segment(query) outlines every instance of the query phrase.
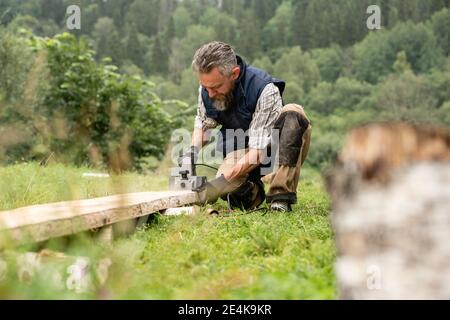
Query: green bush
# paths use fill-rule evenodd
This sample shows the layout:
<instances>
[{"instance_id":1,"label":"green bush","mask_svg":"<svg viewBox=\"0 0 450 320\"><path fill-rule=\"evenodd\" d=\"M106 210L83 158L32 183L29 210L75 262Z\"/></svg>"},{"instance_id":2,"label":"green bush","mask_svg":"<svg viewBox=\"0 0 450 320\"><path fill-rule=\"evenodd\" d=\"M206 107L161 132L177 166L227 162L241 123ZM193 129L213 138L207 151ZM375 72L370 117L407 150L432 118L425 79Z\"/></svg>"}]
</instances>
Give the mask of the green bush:
<instances>
[{"instance_id":1,"label":"green bush","mask_svg":"<svg viewBox=\"0 0 450 320\"><path fill-rule=\"evenodd\" d=\"M31 67L32 55L30 48L26 45L25 40L12 34L0 26L0 94L5 102L13 102L19 100L23 93L26 80L29 69Z\"/></svg>"},{"instance_id":2,"label":"green bush","mask_svg":"<svg viewBox=\"0 0 450 320\"><path fill-rule=\"evenodd\" d=\"M384 119L389 120L411 121L420 123L423 122L434 122L436 120L436 112L438 105L438 101L427 78L422 75L416 75L409 70L401 74L394 74L388 77L383 83L379 85L374 95L376 98L376 109L382 114Z\"/></svg>"},{"instance_id":3,"label":"green bush","mask_svg":"<svg viewBox=\"0 0 450 320\"><path fill-rule=\"evenodd\" d=\"M325 82L321 82L314 88L312 90L308 96L308 108L320 113L326 114L332 112L337 109L355 110L363 99L371 93L372 87L371 85L354 79L346 78L340 78L333 84Z\"/></svg>"},{"instance_id":4,"label":"green bush","mask_svg":"<svg viewBox=\"0 0 450 320\"><path fill-rule=\"evenodd\" d=\"M316 63L319 68L322 81L331 82L335 82L342 74L345 68L344 52L339 46L335 45L328 48L316 49L311 51L312 56Z\"/></svg>"},{"instance_id":5,"label":"green bush","mask_svg":"<svg viewBox=\"0 0 450 320\"><path fill-rule=\"evenodd\" d=\"M431 19L431 27L433 31L438 43L446 56L450 54L450 10L446 8L434 14Z\"/></svg>"},{"instance_id":6,"label":"green bush","mask_svg":"<svg viewBox=\"0 0 450 320\"><path fill-rule=\"evenodd\" d=\"M450 101L447 101L439 108L437 112L442 124L449 126L450 126Z\"/></svg>"},{"instance_id":7,"label":"green bush","mask_svg":"<svg viewBox=\"0 0 450 320\"><path fill-rule=\"evenodd\" d=\"M3 100L6 105L2 110L0 125L17 135L16 131L26 131L30 133L25 138L9 144L6 151L2 145L3 160L8 161L42 159L52 154L61 161L79 165L84 164L105 165L119 170L131 168L141 168L141 164L149 157L162 158L172 129L180 123L164 111L165 102L151 91L153 84L138 77L132 77L118 73L117 67L107 64L108 58L99 63L94 60L95 52L91 50L84 40L79 40L71 34L65 33L49 39L30 37L28 45L16 35L7 35L0 48L0 59L3 67L0 72L0 89L9 92ZM30 68L22 59L13 59L12 55L22 57L32 49L36 52L35 65ZM29 99L22 99L19 104L26 111L16 114L12 110L19 109L10 101L24 90ZM27 78L27 89L22 89L24 79ZM13 74L17 75L14 81L9 81ZM31 91L28 82L35 83Z\"/></svg>"},{"instance_id":8,"label":"green bush","mask_svg":"<svg viewBox=\"0 0 450 320\"><path fill-rule=\"evenodd\" d=\"M357 78L371 83L376 83L393 71L393 66L397 58L397 54L402 51L406 52L407 60L411 65L414 72L425 73L434 68L442 65L444 58L433 33L430 29L423 24L416 25L411 22L398 24L394 29L388 31L384 30L369 34L363 41L355 45L354 49L355 53L355 58L353 66L354 72Z\"/></svg>"},{"instance_id":9,"label":"green bush","mask_svg":"<svg viewBox=\"0 0 450 320\"><path fill-rule=\"evenodd\" d=\"M306 160L308 164L318 169L323 170L327 168L336 160L341 148L343 143L343 139L341 135L330 132L326 132L314 131L314 127L309 152Z\"/></svg>"},{"instance_id":10,"label":"green bush","mask_svg":"<svg viewBox=\"0 0 450 320\"><path fill-rule=\"evenodd\" d=\"M63 155L71 162L78 164L93 162L107 163L112 166L118 160L119 169L131 167L139 167L139 159L147 156L162 157L173 124L166 113L162 109L163 101L148 90L152 84L137 77L130 77L118 74L117 67L106 64L107 60L97 64L94 58L95 52L90 50L83 40L78 40L72 35L65 33L49 40L35 38L34 47L39 50L44 49L48 55L48 67L50 76L49 85L44 94L43 104L39 106L40 113L48 119L61 118L67 131L65 134L49 136L49 149ZM95 155L100 156L96 160Z\"/></svg>"}]
</instances>

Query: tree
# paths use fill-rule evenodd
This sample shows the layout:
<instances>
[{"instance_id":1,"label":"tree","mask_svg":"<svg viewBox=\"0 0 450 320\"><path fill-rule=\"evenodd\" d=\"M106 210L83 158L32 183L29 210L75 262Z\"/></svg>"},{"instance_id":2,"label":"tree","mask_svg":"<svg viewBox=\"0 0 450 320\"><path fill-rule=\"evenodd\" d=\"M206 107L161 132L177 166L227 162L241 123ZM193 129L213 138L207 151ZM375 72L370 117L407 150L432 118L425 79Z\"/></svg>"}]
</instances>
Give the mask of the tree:
<instances>
[{"instance_id":1,"label":"tree","mask_svg":"<svg viewBox=\"0 0 450 320\"><path fill-rule=\"evenodd\" d=\"M119 64L121 60L122 56L122 51L120 39L119 34L117 30L113 20L107 17L103 17L98 20L94 27L93 35L95 40L96 46L96 50L98 58L110 57L115 64Z\"/></svg>"},{"instance_id":2,"label":"tree","mask_svg":"<svg viewBox=\"0 0 450 320\"><path fill-rule=\"evenodd\" d=\"M125 48L127 48L127 58L133 62L137 66L142 68L144 64L144 59L145 50L140 41L136 25L132 24L128 31L128 35L125 42Z\"/></svg>"},{"instance_id":3,"label":"tree","mask_svg":"<svg viewBox=\"0 0 450 320\"><path fill-rule=\"evenodd\" d=\"M394 74L388 77L378 88L375 94L376 100L376 107L382 114L384 118L388 120L405 121L410 121L418 123L429 122L435 122L436 118L436 113L438 105L438 99L432 93L430 85L425 76L421 75L416 75L410 71L406 71L399 75Z\"/></svg>"},{"instance_id":4,"label":"tree","mask_svg":"<svg viewBox=\"0 0 450 320\"><path fill-rule=\"evenodd\" d=\"M409 62L415 72L424 73L435 67L441 66L443 63L443 57L432 31L423 24L414 25L411 23L406 23L397 25L390 33L390 37L389 42L390 46L396 54L401 51L405 51Z\"/></svg>"},{"instance_id":5,"label":"tree","mask_svg":"<svg viewBox=\"0 0 450 320\"><path fill-rule=\"evenodd\" d=\"M65 33L49 40L37 39L35 45L37 49L46 50L48 55L48 65L51 82L38 109L40 116L48 120L48 127L54 132L57 128L52 125L57 118L64 122L63 135L36 132L42 135L50 151L54 151L62 159L78 164L101 161L110 165L114 169L119 170L140 167L141 159L149 156L162 157L164 153L164 147L168 141L171 125L169 117L162 111L162 100L147 89L151 84L142 80L118 74L115 66L98 63L94 60L94 52L90 50L84 41L79 41L72 35ZM99 152L102 158L96 160L91 157ZM95 148L98 152L91 153Z\"/></svg>"},{"instance_id":6,"label":"tree","mask_svg":"<svg viewBox=\"0 0 450 320\"><path fill-rule=\"evenodd\" d=\"M167 55L164 49L158 36L156 36L154 40L154 45L153 43L151 54L150 56L146 56L146 60L148 60L149 68L149 73L156 74L163 74L167 72L168 70L168 62Z\"/></svg>"},{"instance_id":7,"label":"tree","mask_svg":"<svg viewBox=\"0 0 450 320\"><path fill-rule=\"evenodd\" d=\"M303 53L300 47L293 47L282 55L280 59L276 62L274 67L275 73L274 75L286 81L287 81L287 90L296 83L306 94L320 81L320 73L319 69L309 53Z\"/></svg>"},{"instance_id":8,"label":"tree","mask_svg":"<svg viewBox=\"0 0 450 320\"><path fill-rule=\"evenodd\" d=\"M38 2L39 10L39 18L49 19L54 21L55 22L59 25L63 24L64 22L65 15L64 14L68 5L63 1L57 0L41 0Z\"/></svg>"},{"instance_id":9,"label":"tree","mask_svg":"<svg viewBox=\"0 0 450 320\"><path fill-rule=\"evenodd\" d=\"M40 21L34 17L29 15L17 15L14 19L8 26L8 29L14 31L12 32L18 31L22 28L24 28L31 31L33 34L41 36L52 36L59 32L60 28L51 20L44 21L42 20Z\"/></svg>"},{"instance_id":10,"label":"tree","mask_svg":"<svg viewBox=\"0 0 450 320\"><path fill-rule=\"evenodd\" d=\"M262 40L263 50L267 51L275 47L282 47L291 45L292 41L292 30L290 24L293 18L293 8L290 2L283 2L277 9L274 17L269 20L263 31Z\"/></svg>"},{"instance_id":11,"label":"tree","mask_svg":"<svg viewBox=\"0 0 450 320\"><path fill-rule=\"evenodd\" d=\"M192 58L196 50L202 45L216 39L216 34L212 28L198 25L195 25L188 28L186 37L182 39L175 39L172 44L171 52L169 60L169 74L171 79L177 83L180 81L182 71L191 64Z\"/></svg>"},{"instance_id":12,"label":"tree","mask_svg":"<svg viewBox=\"0 0 450 320\"><path fill-rule=\"evenodd\" d=\"M236 20L227 14L222 12L215 8L208 8L202 16L200 20L201 24L207 27L212 27L216 34L218 40L223 41L229 43L234 43L236 40L236 32L238 24Z\"/></svg>"},{"instance_id":13,"label":"tree","mask_svg":"<svg viewBox=\"0 0 450 320\"><path fill-rule=\"evenodd\" d=\"M253 59L255 56L255 54L261 51L261 26L254 12L250 10L245 10L241 13L243 18L237 20L238 22L236 48L239 53L249 59Z\"/></svg>"},{"instance_id":14,"label":"tree","mask_svg":"<svg viewBox=\"0 0 450 320\"><path fill-rule=\"evenodd\" d=\"M30 48L26 46L26 40L1 27L0 28L0 97L3 97L3 101L10 102L17 100L22 96L27 75L32 63L32 53Z\"/></svg>"},{"instance_id":15,"label":"tree","mask_svg":"<svg viewBox=\"0 0 450 320\"><path fill-rule=\"evenodd\" d=\"M374 83L378 82L382 77L387 75L393 70L393 66L399 52L404 51L410 64L414 72L423 73L428 71L435 67L442 66L444 61L441 51L433 34L425 25L421 24L415 25L410 22L398 24L394 29L389 31L385 30L369 34L363 41L354 46L355 57L353 67L356 75L358 79Z\"/></svg>"},{"instance_id":16,"label":"tree","mask_svg":"<svg viewBox=\"0 0 450 320\"><path fill-rule=\"evenodd\" d=\"M328 48L320 49L315 49L311 51L311 54L318 67L320 71L321 79L328 82L335 82L342 74L345 67L345 55L342 49L339 46L335 45Z\"/></svg>"},{"instance_id":17,"label":"tree","mask_svg":"<svg viewBox=\"0 0 450 320\"><path fill-rule=\"evenodd\" d=\"M127 22L132 22L127 20L127 14L131 8L130 6L135 3L133 1L125 0L117 0L99 1L85 0L81 0L80 7L84 9L94 2L98 5L98 12L97 19L101 17L108 17L112 19L115 23L118 28L122 30L122 28L126 26ZM73 0L62 0L69 4L66 5L75 4Z\"/></svg>"},{"instance_id":18,"label":"tree","mask_svg":"<svg viewBox=\"0 0 450 320\"><path fill-rule=\"evenodd\" d=\"M403 51L402 51L398 53L397 58L393 66L394 73L401 74L408 71L411 71L411 66L408 61L407 58L406 53Z\"/></svg>"},{"instance_id":19,"label":"tree","mask_svg":"<svg viewBox=\"0 0 450 320\"><path fill-rule=\"evenodd\" d=\"M334 112L338 109L349 111L357 110L364 98L370 95L373 89L369 84L354 79L344 78L339 78L336 83L321 82L314 88L312 90L308 96L308 100L307 104L310 109L323 114L329 114Z\"/></svg>"},{"instance_id":20,"label":"tree","mask_svg":"<svg viewBox=\"0 0 450 320\"><path fill-rule=\"evenodd\" d=\"M249 7L255 14L258 18L262 24L264 24L273 17L280 3L280 1L274 0L267 0L263 1L257 0L251 0Z\"/></svg>"},{"instance_id":21,"label":"tree","mask_svg":"<svg viewBox=\"0 0 450 320\"><path fill-rule=\"evenodd\" d=\"M450 74L449 69L445 70L435 70L426 77L426 80L430 87L430 94L434 96L437 101L437 105L439 106L443 105L446 101L450 101Z\"/></svg>"},{"instance_id":22,"label":"tree","mask_svg":"<svg viewBox=\"0 0 450 320\"><path fill-rule=\"evenodd\" d=\"M192 24L192 20L190 14L186 8L182 6L178 6L174 12L172 17L171 20L174 25L175 33L175 37L180 38L184 37L187 31L187 28Z\"/></svg>"},{"instance_id":23,"label":"tree","mask_svg":"<svg viewBox=\"0 0 450 320\"><path fill-rule=\"evenodd\" d=\"M256 67L264 70L270 74L274 74L275 70L274 69L274 65L270 58L266 56L264 56L256 60L251 64Z\"/></svg>"},{"instance_id":24,"label":"tree","mask_svg":"<svg viewBox=\"0 0 450 320\"><path fill-rule=\"evenodd\" d=\"M126 15L126 20L128 24L135 23L139 33L142 33L150 37L158 33L160 0L135 0L131 5Z\"/></svg>"},{"instance_id":25,"label":"tree","mask_svg":"<svg viewBox=\"0 0 450 320\"><path fill-rule=\"evenodd\" d=\"M303 48L309 48L309 44L311 41L309 32L309 27L306 21L306 11L308 6L309 0L300 0L295 2L294 7L294 13L292 19L291 25L292 24L293 39L293 44L301 46Z\"/></svg>"},{"instance_id":26,"label":"tree","mask_svg":"<svg viewBox=\"0 0 450 320\"><path fill-rule=\"evenodd\" d=\"M446 8L433 15L431 22L431 27L439 45L443 51L446 56L450 54L450 10Z\"/></svg>"},{"instance_id":27,"label":"tree","mask_svg":"<svg viewBox=\"0 0 450 320\"><path fill-rule=\"evenodd\" d=\"M158 25L157 33L163 32L166 28L166 27L173 15L176 6L177 0L161 0L159 3Z\"/></svg>"}]
</instances>

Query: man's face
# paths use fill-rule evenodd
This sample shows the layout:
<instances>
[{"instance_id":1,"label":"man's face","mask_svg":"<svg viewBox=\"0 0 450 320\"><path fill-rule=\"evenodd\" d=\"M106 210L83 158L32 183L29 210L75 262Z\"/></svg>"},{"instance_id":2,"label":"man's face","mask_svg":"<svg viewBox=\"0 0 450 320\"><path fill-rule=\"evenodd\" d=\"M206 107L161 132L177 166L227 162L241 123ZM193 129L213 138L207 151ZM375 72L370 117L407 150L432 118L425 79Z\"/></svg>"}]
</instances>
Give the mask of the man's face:
<instances>
[{"instance_id":1,"label":"man's face","mask_svg":"<svg viewBox=\"0 0 450 320\"><path fill-rule=\"evenodd\" d=\"M236 67L232 70L232 74L229 77L222 74L216 66L211 72L207 73L199 73L198 76L201 87L202 86L207 90L209 97L213 100L220 101L224 101L228 98L226 97L231 94L234 88L234 84L240 74L240 68Z\"/></svg>"}]
</instances>

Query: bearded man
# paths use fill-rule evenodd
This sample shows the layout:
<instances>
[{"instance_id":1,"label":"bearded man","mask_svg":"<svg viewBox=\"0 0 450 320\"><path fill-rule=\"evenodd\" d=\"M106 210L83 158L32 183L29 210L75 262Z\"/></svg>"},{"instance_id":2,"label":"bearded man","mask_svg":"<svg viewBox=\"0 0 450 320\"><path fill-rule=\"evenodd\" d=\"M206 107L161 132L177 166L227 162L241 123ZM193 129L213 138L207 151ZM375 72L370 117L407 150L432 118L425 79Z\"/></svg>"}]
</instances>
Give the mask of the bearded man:
<instances>
[{"instance_id":1,"label":"bearded man","mask_svg":"<svg viewBox=\"0 0 450 320\"><path fill-rule=\"evenodd\" d=\"M217 178L205 184L198 192L202 203L212 203L221 197L228 202L231 207L249 210L256 208L266 200L272 211L292 212L291 205L297 203L297 190L301 167L308 153L312 128L302 106L294 104L283 105L282 95L285 88L285 82L274 78L266 72L249 65L237 55L229 44L215 41L204 45L195 52L192 65L200 83L197 114L192 139L192 145L189 151L185 153L181 160L196 163L200 151L209 140L209 131L221 125L216 149L222 152L224 160L217 173ZM271 184L266 196L261 178L267 173L263 173L263 163L267 154L271 154L271 165L275 169L266 179ZM273 141L279 141L278 146L274 145ZM273 163L274 159L278 159L277 164ZM276 152L279 157L273 157Z\"/></svg>"}]
</instances>

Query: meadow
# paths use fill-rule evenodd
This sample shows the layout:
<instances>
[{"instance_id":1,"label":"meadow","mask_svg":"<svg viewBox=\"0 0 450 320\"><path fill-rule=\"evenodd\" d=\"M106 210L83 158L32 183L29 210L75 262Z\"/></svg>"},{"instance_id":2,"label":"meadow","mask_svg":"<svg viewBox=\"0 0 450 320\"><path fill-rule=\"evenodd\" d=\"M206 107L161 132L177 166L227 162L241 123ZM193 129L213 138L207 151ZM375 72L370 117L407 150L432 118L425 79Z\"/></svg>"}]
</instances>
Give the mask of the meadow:
<instances>
[{"instance_id":1,"label":"meadow","mask_svg":"<svg viewBox=\"0 0 450 320\"><path fill-rule=\"evenodd\" d=\"M220 216L209 216L204 207L197 215L171 217L158 214L152 215L146 224L131 235L118 238L110 246L97 243L94 238L84 234L64 240L58 239L43 244L26 246L6 252L5 265L9 266L0 279L0 298L21 299L195 299L332 299L336 297L334 270L335 250L329 216L329 200L325 191L321 175L313 169L305 168L299 188L299 201L291 214L270 212L263 206L261 210L253 212L228 212L223 201L213 207L220 210ZM90 168L65 166L60 164L39 165L35 162L0 168L0 209L5 210L28 205L75 199L91 198L127 192L167 190L167 176L160 172L145 175L133 173L126 173L105 178L83 177L83 173L94 171ZM46 264L27 281L19 281L19 274L23 269L17 257L20 253L42 250L62 251L69 256L87 257L93 265L107 257L111 262L106 281L99 283L94 266L90 268L87 275L91 280L91 285L83 291L69 285L70 273L67 265Z\"/></svg>"}]
</instances>

